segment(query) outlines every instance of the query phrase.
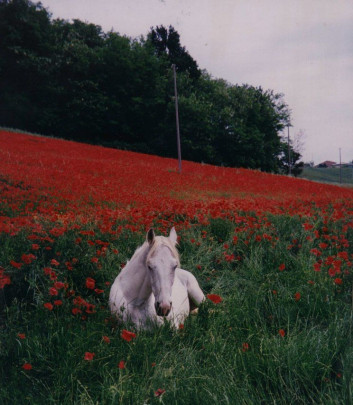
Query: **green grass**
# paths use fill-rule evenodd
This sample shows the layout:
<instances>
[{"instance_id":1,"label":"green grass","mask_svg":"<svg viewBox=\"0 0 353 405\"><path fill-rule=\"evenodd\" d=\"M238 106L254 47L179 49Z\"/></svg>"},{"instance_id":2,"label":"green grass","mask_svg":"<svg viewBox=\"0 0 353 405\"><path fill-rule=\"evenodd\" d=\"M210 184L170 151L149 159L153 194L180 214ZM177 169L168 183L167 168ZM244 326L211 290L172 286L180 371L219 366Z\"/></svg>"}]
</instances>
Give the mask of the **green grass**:
<instances>
[{"instance_id":1,"label":"green grass","mask_svg":"<svg viewBox=\"0 0 353 405\"><path fill-rule=\"evenodd\" d=\"M29 251L32 243L24 232L14 236L1 235L0 264L11 272L12 284L3 289L0 337L0 402L4 404L248 404L352 404L353 367L351 274L343 276L343 285L336 285L326 272L314 272L312 267L317 258L309 251L322 241L306 239L323 226L317 221L312 231L304 231L301 218L282 216L257 221L259 227L250 228L221 219L212 220L209 226L197 226L180 232L181 267L192 270L206 293L217 293L224 299L218 306L208 301L201 306L198 315L189 317L182 330L174 331L167 326L148 332L137 332L137 338L127 343L120 336L123 327L132 330L131 325L118 325L111 319L107 306L109 287L105 286L105 281L113 281L121 265L143 241L145 235L125 231L116 239L97 232L93 239L111 242L105 256L100 257L100 270L91 260L98 248L87 243L90 237L82 236L82 243L74 243L78 235L75 229L55 238L50 250L45 250L46 243L36 253L37 259L20 270L10 270L8 263ZM96 305L96 311L84 320L71 314L72 300L59 291L64 304L49 312L42 304L52 299L47 292L52 283L42 270L55 257L61 264L55 269L59 280L65 280L76 293ZM106 291L98 295L85 288L85 277L94 277L97 287ZM342 235L344 221L326 224L331 235ZM331 243L322 256L336 255L339 248ZM73 270L67 270L64 262L78 258ZM84 361L86 351L96 353L93 361ZM224 251L235 256L233 261L226 261ZM22 370L25 361L33 365L32 370ZM158 388L166 390L162 397L155 397ZM265 234L270 238L256 241L256 236ZM117 367L121 360L125 361L125 370ZM102 341L102 335L110 338L109 344ZM20 339L17 333L26 333L26 339ZM233 235L238 235L237 244L233 244ZM278 332L282 329L286 332L283 338ZM283 262L286 269L278 270ZM295 301L297 291L302 295ZM247 350L243 350L245 342L249 345Z\"/></svg>"},{"instance_id":2,"label":"green grass","mask_svg":"<svg viewBox=\"0 0 353 405\"><path fill-rule=\"evenodd\" d=\"M342 167L341 176L341 182L340 179L340 168L318 168L304 167L303 171L299 177L315 181L331 183L336 183L340 184L340 182L345 185L353 185L353 168L346 168Z\"/></svg>"}]
</instances>

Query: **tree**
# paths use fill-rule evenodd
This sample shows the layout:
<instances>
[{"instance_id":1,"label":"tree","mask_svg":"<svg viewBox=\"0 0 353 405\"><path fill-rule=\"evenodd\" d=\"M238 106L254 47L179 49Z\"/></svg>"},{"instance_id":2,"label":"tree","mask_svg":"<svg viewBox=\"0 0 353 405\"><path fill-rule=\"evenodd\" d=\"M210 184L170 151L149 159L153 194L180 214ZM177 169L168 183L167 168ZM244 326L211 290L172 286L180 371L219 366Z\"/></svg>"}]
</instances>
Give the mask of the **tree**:
<instances>
[{"instance_id":1,"label":"tree","mask_svg":"<svg viewBox=\"0 0 353 405\"><path fill-rule=\"evenodd\" d=\"M154 28L152 27L150 32L147 37L155 49L156 55L160 58L164 58L170 63L168 65L175 64L178 72L188 72L192 79L198 79L201 74L196 62L180 43L180 36L176 30L171 26L167 29L162 25Z\"/></svg>"},{"instance_id":2,"label":"tree","mask_svg":"<svg viewBox=\"0 0 353 405\"><path fill-rule=\"evenodd\" d=\"M290 139L289 146L288 146L288 141L281 140L281 145L280 152L278 156L280 171L281 172L288 175L289 173L289 162L290 164L290 171L293 176L297 177L303 170L304 166L304 162L300 161L301 155L299 152L294 149ZM289 153L290 157L288 160L288 147L289 147Z\"/></svg>"},{"instance_id":3,"label":"tree","mask_svg":"<svg viewBox=\"0 0 353 405\"><path fill-rule=\"evenodd\" d=\"M281 94L248 85L233 85L221 79L215 79L205 71L200 71L196 62L181 44L179 34L172 26L152 28L146 38L132 39L112 31L105 34L100 26L79 21L51 20L51 14L39 3L33 3L28 0L0 0L0 116L0 125L10 126L41 133L167 156L176 156L173 79L171 65L175 63L178 73L179 106L182 150L183 158L226 166L254 168L274 172L286 170L284 149L279 135L283 128L290 124L290 111ZM297 162L291 162L294 169Z\"/></svg>"}]
</instances>

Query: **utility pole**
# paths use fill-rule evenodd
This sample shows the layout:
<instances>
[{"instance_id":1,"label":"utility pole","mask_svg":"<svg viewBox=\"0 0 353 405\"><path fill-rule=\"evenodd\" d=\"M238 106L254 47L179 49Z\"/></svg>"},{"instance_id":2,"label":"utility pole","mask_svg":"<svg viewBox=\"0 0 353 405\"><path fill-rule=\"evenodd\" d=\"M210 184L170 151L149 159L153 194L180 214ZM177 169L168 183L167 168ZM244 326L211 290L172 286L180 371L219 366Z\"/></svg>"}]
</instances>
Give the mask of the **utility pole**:
<instances>
[{"instance_id":1,"label":"utility pole","mask_svg":"<svg viewBox=\"0 0 353 405\"><path fill-rule=\"evenodd\" d=\"M288 162L289 172L289 176L291 176L291 168L290 153L290 142L289 127L290 125L287 126L288 130Z\"/></svg>"},{"instance_id":2,"label":"utility pole","mask_svg":"<svg viewBox=\"0 0 353 405\"><path fill-rule=\"evenodd\" d=\"M340 166L340 185L342 182L342 169L341 154L341 148L339 148L339 152Z\"/></svg>"},{"instance_id":3,"label":"utility pole","mask_svg":"<svg viewBox=\"0 0 353 405\"><path fill-rule=\"evenodd\" d=\"M172 66L173 70L174 82L175 104L176 118L177 141L178 158L178 162L179 172L180 174L182 171L181 152L180 133L179 122L178 103L177 87L176 74L176 67L174 63Z\"/></svg>"}]
</instances>

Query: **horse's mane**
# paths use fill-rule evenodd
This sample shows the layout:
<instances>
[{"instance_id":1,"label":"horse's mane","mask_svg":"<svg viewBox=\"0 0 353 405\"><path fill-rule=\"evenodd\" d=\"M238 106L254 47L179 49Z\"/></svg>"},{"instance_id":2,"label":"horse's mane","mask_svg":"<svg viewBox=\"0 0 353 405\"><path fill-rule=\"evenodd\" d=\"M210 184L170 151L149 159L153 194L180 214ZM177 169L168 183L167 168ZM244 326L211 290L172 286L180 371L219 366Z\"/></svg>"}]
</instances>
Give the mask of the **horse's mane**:
<instances>
[{"instance_id":1,"label":"horse's mane","mask_svg":"<svg viewBox=\"0 0 353 405\"><path fill-rule=\"evenodd\" d=\"M161 246L165 246L169 248L172 254L177 261L178 265L179 268L180 266L180 260L179 253L176 247L170 242L169 238L161 236L156 236L148 254L147 259L155 252L157 248Z\"/></svg>"}]
</instances>

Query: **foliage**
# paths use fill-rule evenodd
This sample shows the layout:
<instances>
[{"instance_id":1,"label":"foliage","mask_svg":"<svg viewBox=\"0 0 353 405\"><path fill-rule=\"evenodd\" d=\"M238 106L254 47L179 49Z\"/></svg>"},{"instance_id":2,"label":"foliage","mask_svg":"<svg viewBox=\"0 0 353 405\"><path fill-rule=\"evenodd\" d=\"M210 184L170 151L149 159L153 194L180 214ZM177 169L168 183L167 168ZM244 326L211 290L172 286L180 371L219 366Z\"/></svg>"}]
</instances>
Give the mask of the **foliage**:
<instances>
[{"instance_id":1,"label":"foliage","mask_svg":"<svg viewBox=\"0 0 353 405\"><path fill-rule=\"evenodd\" d=\"M281 94L247 85L232 85L222 80L212 78L208 73L199 69L196 62L181 44L179 33L172 27L157 26L151 29L146 38L132 39L112 31L105 33L99 26L79 21L52 20L49 12L39 3L33 3L28 0L0 1L0 125L93 143L168 156L175 156L175 120L171 64L177 65L180 100L180 118L183 158L228 166L239 166L277 172L282 164L279 158L281 154L280 132L290 121L290 112Z\"/></svg>"},{"instance_id":2,"label":"foliage","mask_svg":"<svg viewBox=\"0 0 353 405\"><path fill-rule=\"evenodd\" d=\"M205 403L299 403L351 403L353 378L352 316L353 190L248 170L223 168L186 162L183 175L176 173L177 161L43 137L0 131L0 244L0 403L7 404L169 403L174 404ZM111 283L138 246L144 241L146 228L153 225L159 233L165 233L173 225L177 227L182 266L193 272L206 294L222 297L214 303L209 299L201 307L197 316L189 316L182 329L172 330L167 326L148 332L133 330L130 325L118 325L108 312L107 303Z\"/></svg>"},{"instance_id":3,"label":"foliage","mask_svg":"<svg viewBox=\"0 0 353 405\"><path fill-rule=\"evenodd\" d=\"M299 176L302 172L304 167L304 162L300 161L301 155L298 151L294 149L291 140L290 140L288 145L288 141L283 141L282 139L280 146L279 163L280 171L285 174L291 173L295 177Z\"/></svg>"}]
</instances>

